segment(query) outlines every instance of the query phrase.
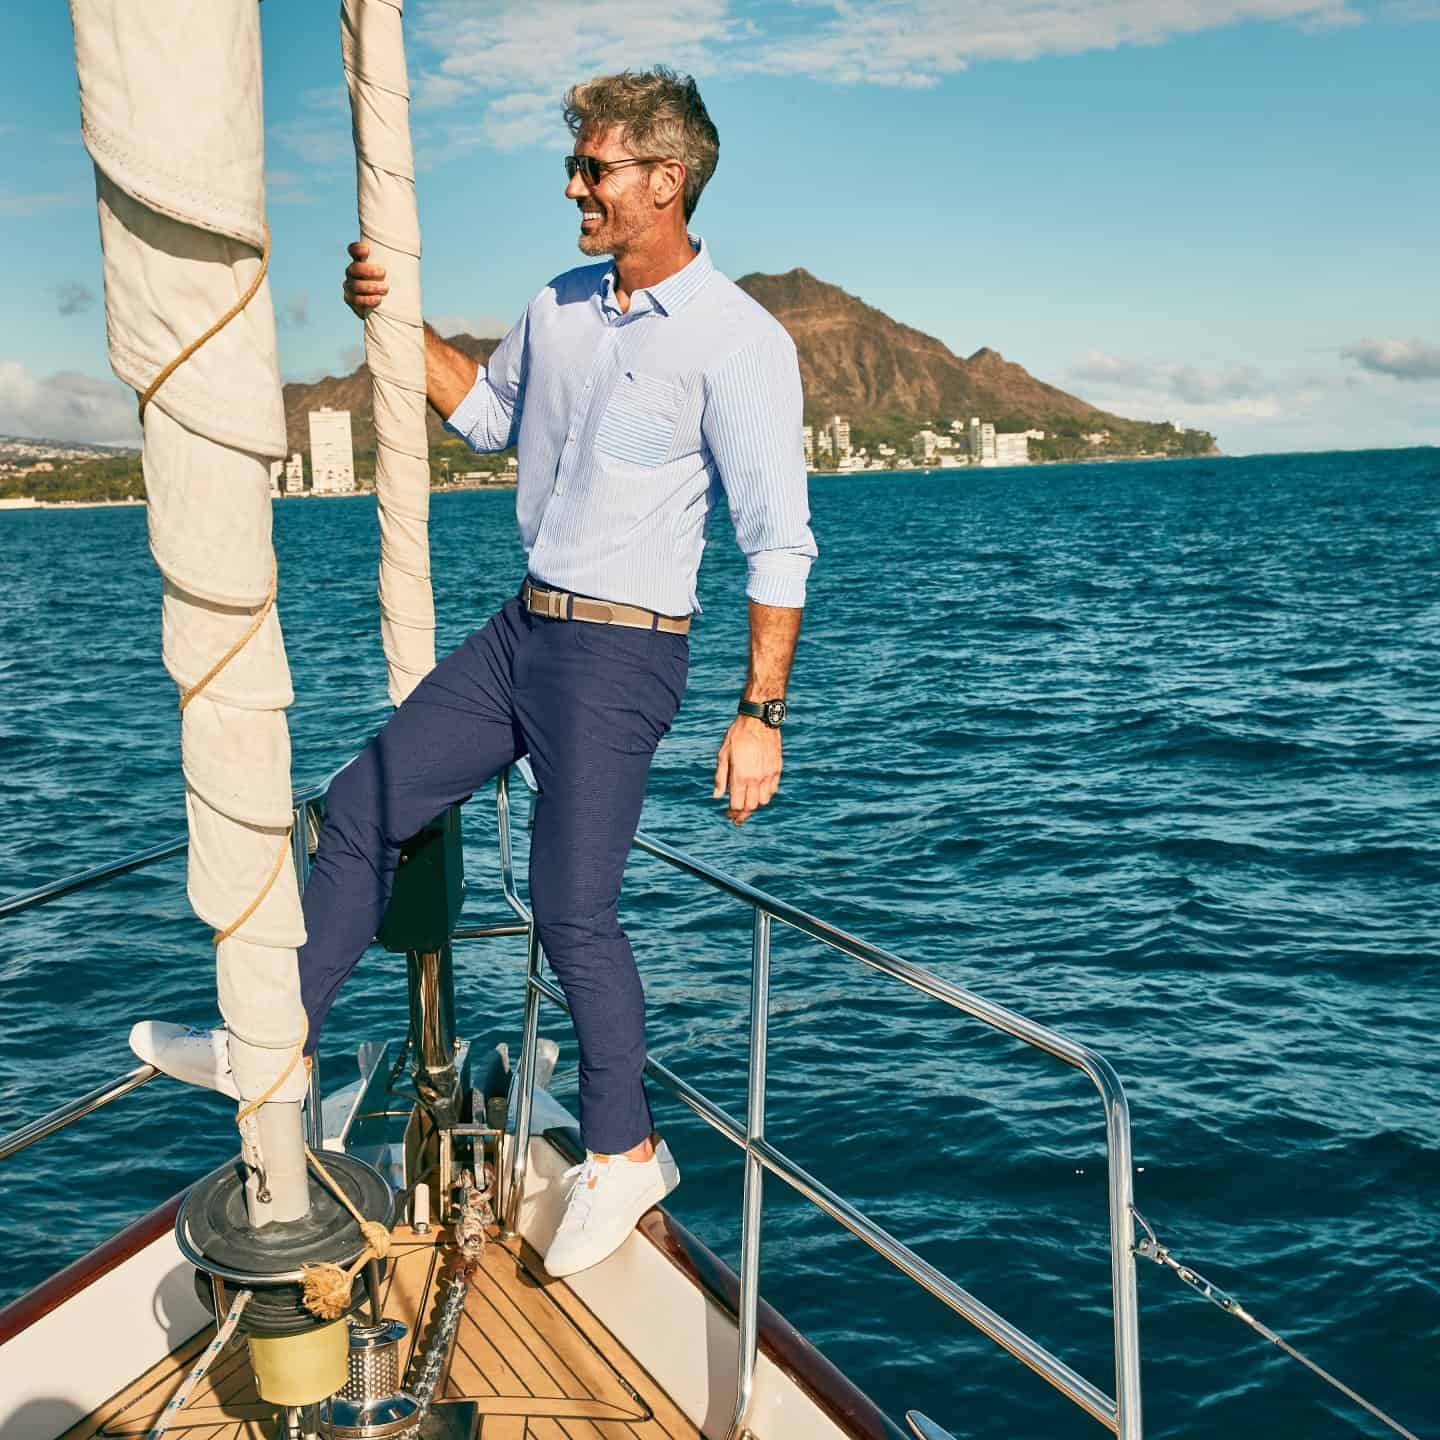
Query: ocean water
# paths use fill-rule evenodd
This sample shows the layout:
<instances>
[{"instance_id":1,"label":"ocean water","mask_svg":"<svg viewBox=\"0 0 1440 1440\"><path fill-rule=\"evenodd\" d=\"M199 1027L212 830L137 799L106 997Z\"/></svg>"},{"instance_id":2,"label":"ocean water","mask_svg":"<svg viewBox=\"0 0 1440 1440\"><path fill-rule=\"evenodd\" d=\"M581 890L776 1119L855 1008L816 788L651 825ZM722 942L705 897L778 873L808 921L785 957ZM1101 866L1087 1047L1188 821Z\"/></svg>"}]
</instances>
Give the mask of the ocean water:
<instances>
[{"instance_id":1,"label":"ocean water","mask_svg":"<svg viewBox=\"0 0 1440 1440\"><path fill-rule=\"evenodd\" d=\"M1117 1067L1133 1105L1138 1204L1176 1252L1420 1434L1440 1431L1440 1262L1437 1258L1440 916L1440 451L1416 451L817 479L811 495L821 552L794 676L783 788L771 808L737 831L709 797L713 758L744 673L743 567L721 516L708 549L685 708L657 758L643 824L648 831L1095 1047ZM1108 1391L1112 1388L1101 1107L1082 1076L794 935L777 931L768 1116L776 1144ZM159 590L140 509L0 514L0 891L10 893L167 837L183 827L174 690L159 664ZM142 1015L205 1021L214 1009L209 937L185 911L182 863L171 863L0 924L0 1127L7 1129L130 1065L124 1033ZM893 1415L917 1406L965 1438L1103 1433L1028 1372L771 1179L767 1185L764 1293ZM232 1150L227 1105L160 1081L0 1167L6 1234L0 1301L22 1292ZM374 506L362 499L278 505L281 608L299 698L291 713L297 785L349 758L387 711L374 605ZM1142 1260L1141 1331L1148 1434L1169 1437L1385 1434L1290 1360ZM623 909L647 983L652 1053L743 1115L749 916L640 855L630 867ZM431 526L442 645L454 645L516 587L522 566L508 493L437 496ZM664 1095L654 1103L686 1176L672 1208L732 1262L737 1252L740 1168L735 1152ZM523 949L509 941L463 945L456 956L461 1029L481 1046L518 1035ZM357 1040L403 1030L404 967L374 951L343 994L325 1034L331 1080ZM500 915L491 794L467 807L468 919ZM561 1098L573 1088L574 1051L562 1015L545 1023L563 1041Z\"/></svg>"}]
</instances>

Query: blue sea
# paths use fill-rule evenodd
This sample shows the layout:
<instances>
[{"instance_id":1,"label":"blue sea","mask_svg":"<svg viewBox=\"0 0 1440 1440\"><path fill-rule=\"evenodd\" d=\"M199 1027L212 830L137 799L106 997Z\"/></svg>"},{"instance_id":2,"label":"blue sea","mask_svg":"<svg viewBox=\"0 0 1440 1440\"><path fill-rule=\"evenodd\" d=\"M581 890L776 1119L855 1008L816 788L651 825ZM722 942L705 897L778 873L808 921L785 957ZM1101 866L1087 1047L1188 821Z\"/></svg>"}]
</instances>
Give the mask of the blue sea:
<instances>
[{"instance_id":1,"label":"blue sea","mask_svg":"<svg viewBox=\"0 0 1440 1440\"><path fill-rule=\"evenodd\" d=\"M710 798L713 758L745 674L744 569L720 516L707 554L686 705L655 761L644 829L1098 1049L1123 1077L1134 1113L1137 1203L1178 1255L1241 1298L1256 1315L1423 1435L1440 1433L1440 1051L1440 450L817 478L811 498L820 552L794 675L783 787L770 809L736 830ZM769 1109L771 1136L795 1159L1101 1386L1112 1391L1102 1113L1083 1076L783 930L776 937ZM159 663L159 589L140 508L0 513L0 890L11 893L175 835L184 827L175 692ZM0 1127L8 1129L132 1064L124 1035L141 1015L205 1022L215 1012L209 932L186 913L180 860L0 924ZM893 1415L917 1406L967 1440L1102 1434L1048 1387L772 1179L766 1183L765 1294ZM0 1168L6 1238L0 1300L14 1297L231 1151L233 1111L220 1100L160 1080ZM377 541L371 500L278 503L281 609L298 695L291 714L296 785L320 779L351 755L387 714L374 593ZM1162 1437L1383 1435L1384 1431L1276 1350L1142 1260L1141 1331L1148 1434ZM651 1053L743 1115L750 918L654 860L634 857L623 908L648 987ZM454 646L517 586L523 565L508 492L437 495L431 534L442 645ZM656 1111L685 1173L673 1210L733 1263L741 1183L737 1152L660 1094ZM523 946L512 940L462 944L457 954L460 1026L479 1047L518 1037ZM403 1032L404 966L374 951L343 994L325 1034L332 1082L356 1041ZM500 917L492 792L467 807L468 919ZM573 1093L574 1051L563 1015L545 1023L563 1041L561 1098Z\"/></svg>"}]
</instances>

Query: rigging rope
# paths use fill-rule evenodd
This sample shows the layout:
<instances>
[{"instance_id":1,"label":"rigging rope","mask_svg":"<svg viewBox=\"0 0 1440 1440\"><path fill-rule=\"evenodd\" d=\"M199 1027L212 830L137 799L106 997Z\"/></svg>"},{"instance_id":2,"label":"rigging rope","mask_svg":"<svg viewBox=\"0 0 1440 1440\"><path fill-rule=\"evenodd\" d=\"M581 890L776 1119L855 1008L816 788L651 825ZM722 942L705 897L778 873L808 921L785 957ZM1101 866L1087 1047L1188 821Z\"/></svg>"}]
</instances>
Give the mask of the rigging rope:
<instances>
[{"instance_id":1,"label":"rigging rope","mask_svg":"<svg viewBox=\"0 0 1440 1440\"><path fill-rule=\"evenodd\" d=\"M160 1440L188 1401L196 1386L232 1335L244 1309L253 1296L253 1292L247 1289L239 1291L223 1322L218 1322L216 1335L200 1356L189 1374L164 1408L147 1434L146 1440Z\"/></svg>"},{"instance_id":2,"label":"rigging rope","mask_svg":"<svg viewBox=\"0 0 1440 1440\"><path fill-rule=\"evenodd\" d=\"M335 1320L344 1314L349 1302L354 1279L371 1259L383 1260L390 1253L392 1234L382 1221L366 1219L307 1144L304 1154L319 1177L356 1221L366 1242L366 1247L346 1271L332 1262L303 1266L304 1303L311 1312L325 1319Z\"/></svg>"},{"instance_id":3,"label":"rigging rope","mask_svg":"<svg viewBox=\"0 0 1440 1440\"><path fill-rule=\"evenodd\" d=\"M259 269L241 298L202 334L183 348L174 358L159 371L139 398L139 416L142 422L147 405L164 382L187 360L243 311L258 292L267 272L271 249L270 227L264 224L264 238Z\"/></svg>"},{"instance_id":4,"label":"rigging rope","mask_svg":"<svg viewBox=\"0 0 1440 1440\"><path fill-rule=\"evenodd\" d=\"M1136 1253L1172 1271L1182 1282L1223 1311L1242 1321L1258 1334L1303 1365L1406 1440L1420 1440L1415 1434L1301 1352L1282 1337L1251 1315L1238 1300L1188 1266L1177 1260L1166 1246L1160 1243L1154 1229L1133 1204L1130 1211L1147 1236L1135 1247Z\"/></svg>"},{"instance_id":5,"label":"rigging rope","mask_svg":"<svg viewBox=\"0 0 1440 1440\"><path fill-rule=\"evenodd\" d=\"M267 594L246 630L206 672L200 679L183 691L179 701L179 708L182 713L196 696L204 690L258 632L276 601L278 590L278 561L272 556L272 575Z\"/></svg>"}]
</instances>

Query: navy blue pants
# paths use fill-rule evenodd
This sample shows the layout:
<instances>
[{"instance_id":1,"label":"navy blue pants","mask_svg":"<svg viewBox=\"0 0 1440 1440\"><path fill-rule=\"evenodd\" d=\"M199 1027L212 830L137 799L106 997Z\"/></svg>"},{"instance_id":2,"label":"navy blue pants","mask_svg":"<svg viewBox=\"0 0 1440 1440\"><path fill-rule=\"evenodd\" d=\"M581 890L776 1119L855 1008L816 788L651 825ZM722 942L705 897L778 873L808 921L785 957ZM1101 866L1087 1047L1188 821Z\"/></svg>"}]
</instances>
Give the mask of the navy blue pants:
<instances>
[{"instance_id":1,"label":"navy blue pants","mask_svg":"<svg viewBox=\"0 0 1440 1440\"><path fill-rule=\"evenodd\" d=\"M531 842L530 897L541 945L571 1007L579 1049L581 1129L588 1149L616 1154L647 1138L653 1126L643 1083L645 1000L630 945L617 917L625 860L637 828L652 756L680 706L688 668L688 637L664 632L540 618L512 599L421 682L361 754L336 777L330 788L319 846L303 900L308 939L300 951L301 984L312 1052L334 996L377 932L390 893L401 843L450 805L464 799L520 756L528 755L539 787Z\"/></svg>"}]
</instances>

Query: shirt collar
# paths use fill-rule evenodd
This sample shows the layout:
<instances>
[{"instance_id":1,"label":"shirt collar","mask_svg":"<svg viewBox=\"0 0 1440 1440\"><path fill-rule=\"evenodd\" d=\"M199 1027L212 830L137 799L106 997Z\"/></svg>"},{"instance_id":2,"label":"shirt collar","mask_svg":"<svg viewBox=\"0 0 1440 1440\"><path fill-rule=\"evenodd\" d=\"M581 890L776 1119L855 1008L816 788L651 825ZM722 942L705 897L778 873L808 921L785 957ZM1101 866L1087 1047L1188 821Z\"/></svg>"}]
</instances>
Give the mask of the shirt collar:
<instances>
[{"instance_id":1,"label":"shirt collar","mask_svg":"<svg viewBox=\"0 0 1440 1440\"><path fill-rule=\"evenodd\" d=\"M687 265L654 286L644 288L632 294L630 313L635 313L637 299L644 298L647 307L668 316L676 313L696 295L714 270L708 249L700 237L689 235L695 256ZM615 278L613 265L604 272L601 282L601 302L603 307L618 313L615 297Z\"/></svg>"}]
</instances>

